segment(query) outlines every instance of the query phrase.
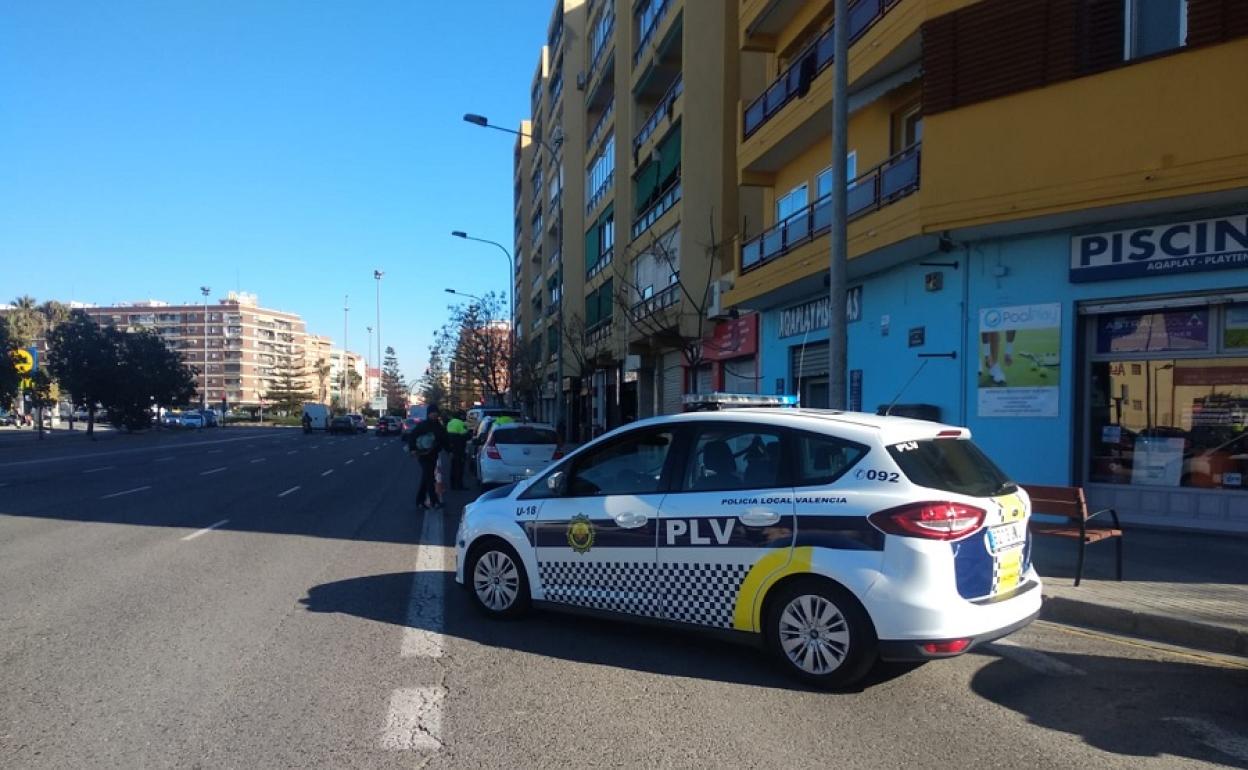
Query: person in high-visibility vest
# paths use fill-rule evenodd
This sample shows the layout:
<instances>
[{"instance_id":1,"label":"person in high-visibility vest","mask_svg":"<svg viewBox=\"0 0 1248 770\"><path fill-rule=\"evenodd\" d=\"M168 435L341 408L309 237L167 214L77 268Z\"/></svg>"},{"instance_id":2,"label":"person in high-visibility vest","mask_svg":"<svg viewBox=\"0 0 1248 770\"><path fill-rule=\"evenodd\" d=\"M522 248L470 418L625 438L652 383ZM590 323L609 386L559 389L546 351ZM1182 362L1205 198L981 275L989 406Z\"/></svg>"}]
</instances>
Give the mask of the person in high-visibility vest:
<instances>
[{"instance_id":1,"label":"person in high-visibility vest","mask_svg":"<svg viewBox=\"0 0 1248 770\"><path fill-rule=\"evenodd\" d=\"M462 412L456 412L448 422L446 427L451 449L450 485L452 490L466 490L463 477L466 458L466 452L468 437L468 429Z\"/></svg>"}]
</instances>

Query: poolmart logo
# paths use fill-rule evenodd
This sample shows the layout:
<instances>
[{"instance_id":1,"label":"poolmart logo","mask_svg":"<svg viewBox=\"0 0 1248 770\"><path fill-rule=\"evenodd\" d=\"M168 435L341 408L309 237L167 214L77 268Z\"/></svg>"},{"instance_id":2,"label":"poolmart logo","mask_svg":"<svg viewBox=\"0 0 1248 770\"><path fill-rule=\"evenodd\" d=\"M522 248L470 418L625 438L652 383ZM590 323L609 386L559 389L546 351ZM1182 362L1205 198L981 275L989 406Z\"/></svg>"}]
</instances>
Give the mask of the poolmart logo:
<instances>
[{"instance_id":1,"label":"poolmart logo","mask_svg":"<svg viewBox=\"0 0 1248 770\"><path fill-rule=\"evenodd\" d=\"M1212 270L1248 267L1248 213L1212 219L1175 223L1108 232L1073 236L1071 250L1070 281L1079 282L1145 276L1155 276Z\"/></svg>"},{"instance_id":2,"label":"poolmart logo","mask_svg":"<svg viewBox=\"0 0 1248 770\"><path fill-rule=\"evenodd\" d=\"M1032 305L988 308L980 311L980 331L1007 331L1025 329L1039 329L1060 326L1061 312L1061 304Z\"/></svg>"}]
</instances>

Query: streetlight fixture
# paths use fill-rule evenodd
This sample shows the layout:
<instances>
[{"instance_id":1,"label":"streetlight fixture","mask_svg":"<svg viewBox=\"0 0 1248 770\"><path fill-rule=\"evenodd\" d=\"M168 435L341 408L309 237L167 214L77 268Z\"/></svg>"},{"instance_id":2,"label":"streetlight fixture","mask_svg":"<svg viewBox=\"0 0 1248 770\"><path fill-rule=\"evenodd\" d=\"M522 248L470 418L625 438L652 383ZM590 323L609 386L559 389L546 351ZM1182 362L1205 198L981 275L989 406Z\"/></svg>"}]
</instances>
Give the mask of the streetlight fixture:
<instances>
[{"instance_id":1,"label":"streetlight fixture","mask_svg":"<svg viewBox=\"0 0 1248 770\"><path fill-rule=\"evenodd\" d=\"M508 271L507 281L504 285L506 294L509 299L507 304L509 311L509 318L514 324L515 306L515 293L513 287L515 276L515 262L512 253L502 244L496 241L472 236L463 231L455 230L450 235L458 238L487 244L497 247L505 255L508 265Z\"/></svg>"},{"instance_id":2,"label":"streetlight fixture","mask_svg":"<svg viewBox=\"0 0 1248 770\"><path fill-rule=\"evenodd\" d=\"M451 288L445 288L444 291L449 294L466 297L475 300L480 303L484 302L483 298L467 293L461 292Z\"/></svg>"},{"instance_id":3,"label":"streetlight fixture","mask_svg":"<svg viewBox=\"0 0 1248 770\"><path fill-rule=\"evenodd\" d=\"M374 271L374 278L376 282L376 319L377 341L377 359L380 370L384 363L382 353L381 328L380 294L381 280L384 275L383 271L376 269ZM378 387L378 396L381 396L381 383L379 380Z\"/></svg>"},{"instance_id":4,"label":"streetlight fixture","mask_svg":"<svg viewBox=\"0 0 1248 770\"><path fill-rule=\"evenodd\" d=\"M349 306L349 295L344 295L344 330L343 347L341 360L342 372L342 385L340 401L345 413L350 413L350 408L348 390L348 328Z\"/></svg>"},{"instance_id":5,"label":"streetlight fixture","mask_svg":"<svg viewBox=\"0 0 1248 770\"><path fill-rule=\"evenodd\" d=\"M566 343L563 334L563 298L561 293L558 309L557 321L559 328L559 342L556 353L556 381L555 416L554 423L557 425L563 422L564 406L563 387L563 348ZM470 124L503 132L530 139L538 143L548 154L549 161L554 162L557 158L557 145L561 143L557 138L554 145L539 137L532 134L492 124L486 116L473 113L465 113L462 119ZM562 240L563 234L562 219L563 207L561 202L557 210L556 227L556 238L559 250L562 255ZM514 281L514 266L513 275L509 277L508 287L512 286ZM453 234L457 237L469 237L456 230ZM512 310L513 316L512 323L514 335L514 305Z\"/></svg>"},{"instance_id":6,"label":"streetlight fixture","mask_svg":"<svg viewBox=\"0 0 1248 770\"><path fill-rule=\"evenodd\" d=\"M201 409L207 409L208 367L209 356L208 351L208 300L211 290L209 286L201 286L200 290L204 300L203 334L204 350L204 387L201 393Z\"/></svg>"}]
</instances>

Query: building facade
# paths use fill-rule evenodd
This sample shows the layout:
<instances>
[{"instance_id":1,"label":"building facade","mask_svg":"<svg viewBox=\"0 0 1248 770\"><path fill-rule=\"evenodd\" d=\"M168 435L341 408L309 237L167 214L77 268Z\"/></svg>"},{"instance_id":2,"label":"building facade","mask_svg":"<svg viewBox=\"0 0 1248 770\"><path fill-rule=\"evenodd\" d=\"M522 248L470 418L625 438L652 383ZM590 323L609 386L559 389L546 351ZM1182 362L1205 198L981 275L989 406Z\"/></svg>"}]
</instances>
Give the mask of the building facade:
<instances>
[{"instance_id":1,"label":"building facade","mask_svg":"<svg viewBox=\"0 0 1248 770\"><path fill-rule=\"evenodd\" d=\"M742 110L738 165L743 222L737 269L725 305L760 312L763 392L798 394L807 406L828 403L827 321L832 311L848 314L850 408L871 411L884 408L969 426L980 444L1020 482L1084 485L1094 506L1115 506L1128 522L1215 530L1248 530L1248 496L1244 492L1248 359L1245 354L1248 301L1248 136L1238 129L1248 110L1233 94L1237 74L1248 70L1248 6L1216 0L1080 3L1063 0L863 0L850 7L849 293L843 300L826 296L830 217L831 2L777 3L758 0L739 5Z\"/></svg>"},{"instance_id":2,"label":"building facade","mask_svg":"<svg viewBox=\"0 0 1248 770\"><path fill-rule=\"evenodd\" d=\"M700 360L698 341L713 334L709 311L721 276L734 267L733 248L738 226L735 160L737 17L720 3L694 3L681 0L562 0L555 5L531 86L532 112L515 147L516 329L521 356L538 370L529 397L539 418L565 421L569 435L578 441L637 417L679 410L680 396L691 384L689 368Z\"/></svg>"}]
</instances>

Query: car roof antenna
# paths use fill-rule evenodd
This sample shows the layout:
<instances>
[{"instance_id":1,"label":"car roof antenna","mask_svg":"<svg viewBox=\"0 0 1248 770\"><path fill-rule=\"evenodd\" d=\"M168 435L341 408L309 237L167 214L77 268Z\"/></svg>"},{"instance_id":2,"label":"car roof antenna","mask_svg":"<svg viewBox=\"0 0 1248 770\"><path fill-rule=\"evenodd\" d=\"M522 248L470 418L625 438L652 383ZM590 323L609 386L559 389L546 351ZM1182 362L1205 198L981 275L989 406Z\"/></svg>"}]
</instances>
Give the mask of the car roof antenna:
<instances>
[{"instance_id":1,"label":"car roof antenna","mask_svg":"<svg viewBox=\"0 0 1248 770\"><path fill-rule=\"evenodd\" d=\"M890 416L891 411L900 399L906 390L923 370L931 359L924 358L916 370L900 389L884 411L882 416Z\"/></svg>"}]
</instances>

